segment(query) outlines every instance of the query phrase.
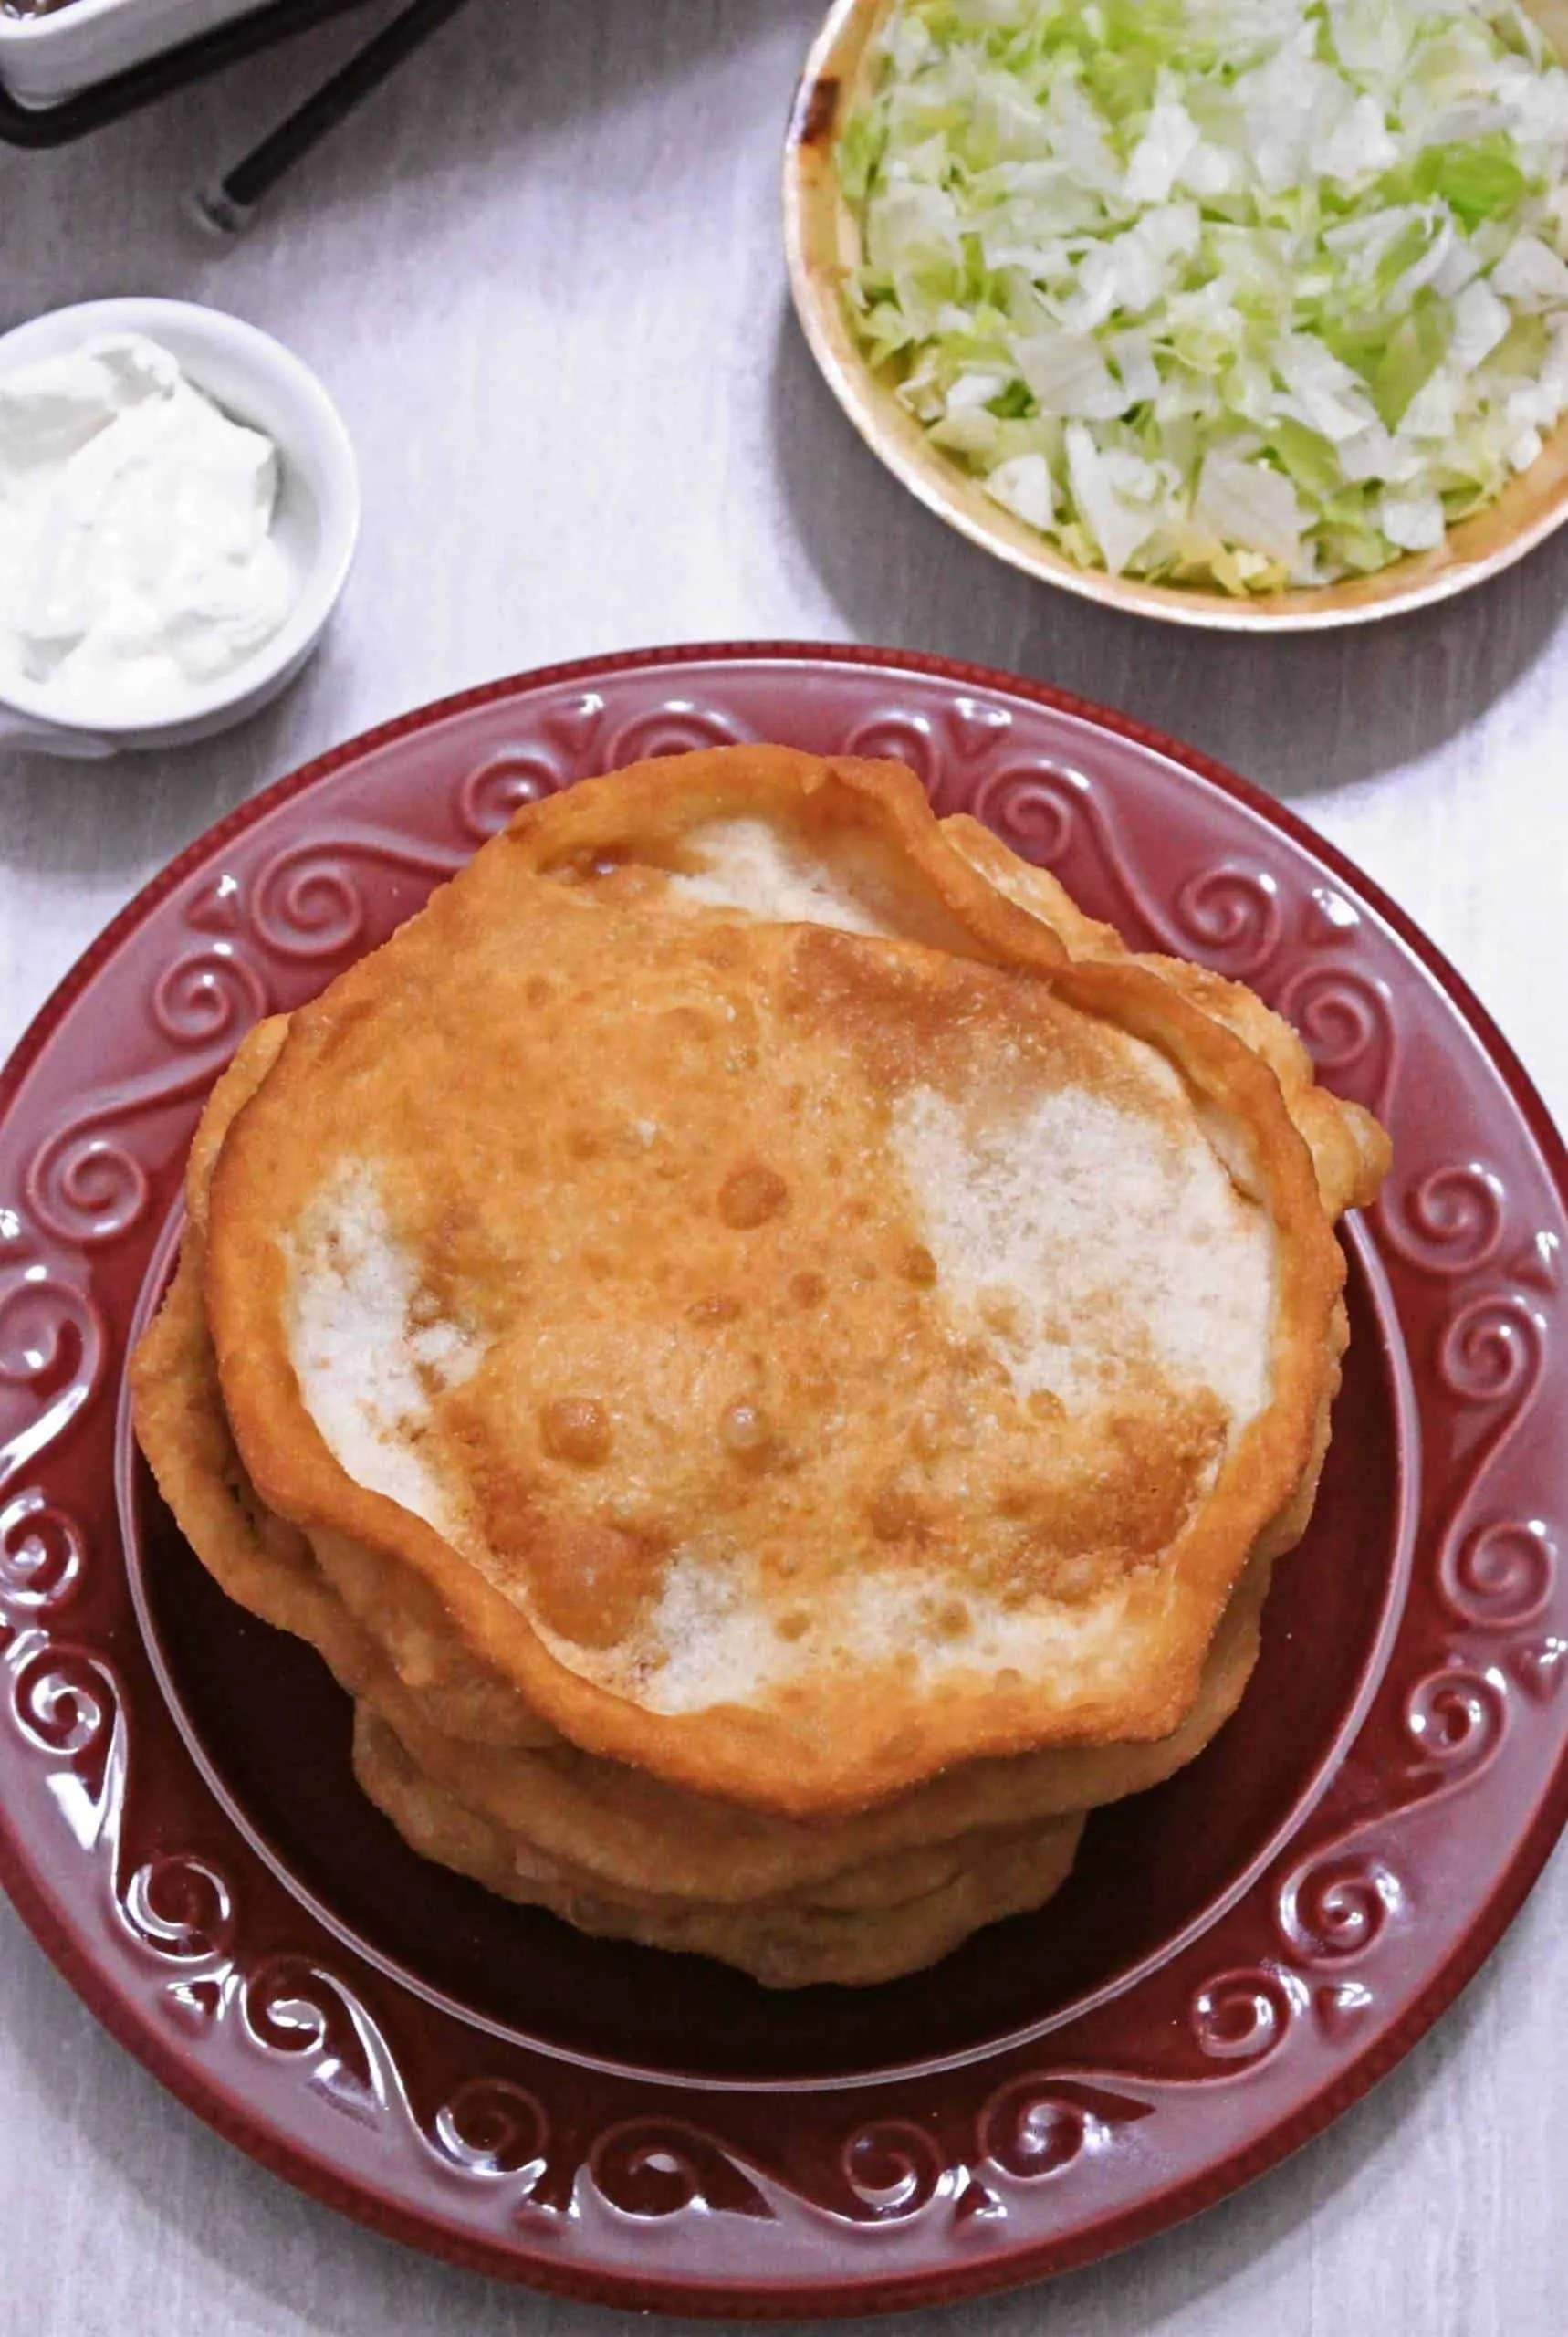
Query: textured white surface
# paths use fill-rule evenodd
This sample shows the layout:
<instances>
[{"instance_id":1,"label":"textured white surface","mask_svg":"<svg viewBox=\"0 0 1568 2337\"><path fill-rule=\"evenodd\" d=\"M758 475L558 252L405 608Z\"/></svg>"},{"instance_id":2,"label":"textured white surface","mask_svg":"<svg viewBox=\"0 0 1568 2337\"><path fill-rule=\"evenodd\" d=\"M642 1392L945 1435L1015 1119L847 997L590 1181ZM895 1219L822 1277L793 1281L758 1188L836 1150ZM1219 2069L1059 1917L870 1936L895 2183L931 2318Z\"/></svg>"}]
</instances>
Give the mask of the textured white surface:
<instances>
[{"instance_id":1,"label":"textured white surface","mask_svg":"<svg viewBox=\"0 0 1568 2337\"><path fill-rule=\"evenodd\" d=\"M362 1164L345 1166L307 1208L287 1249L290 1268L289 1352L306 1409L335 1459L352 1478L449 1534L453 1526L441 1484L423 1456L418 1437L431 1409L425 1375L434 1373L440 1385L454 1386L471 1375L480 1352L455 1324L441 1319L415 1326L410 1310L418 1292L417 1265L394 1240L375 1169Z\"/></svg>"},{"instance_id":2,"label":"textured white surface","mask_svg":"<svg viewBox=\"0 0 1568 2337\"><path fill-rule=\"evenodd\" d=\"M733 908L768 921L816 923L847 931L873 934L895 930L879 918L837 872L792 853L778 829L758 818L713 822L691 830L687 841L699 864L691 873L669 875L668 893L703 906Z\"/></svg>"},{"instance_id":3,"label":"textured white surface","mask_svg":"<svg viewBox=\"0 0 1568 2337\"><path fill-rule=\"evenodd\" d=\"M1106 616L995 566L926 518L861 449L814 375L787 314L775 209L778 147L793 75L822 0L476 0L415 69L322 152L234 251L205 245L180 222L188 182L232 161L353 37L346 25L71 152L0 157L0 324L89 295L153 290L225 305L293 342L339 395L363 461L367 526L360 566L322 658L284 701L231 740L106 770L0 763L0 1042L7 1044L93 933L142 880L211 819L308 755L428 697L546 660L676 638L801 635L905 644L1010 666L1120 707L1195 740L1288 799L1387 886L1460 966L1521 1051L1561 1121L1568 1105L1568 538L1471 602L1404 624L1304 644L1207 641ZM1558 2337L1567 2323L1559 2231L1568 2144L1568 1865L1560 1856L1507 1943L1438 2030L1366 2101L1284 2169L1189 2227L1049 2290L919 2318L936 2337ZM110 2043L0 1902L0 2187L10 2201L0 2302L3 2337L589 2337L614 2317L490 2287L355 2230L230 2151Z\"/></svg>"},{"instance_id":4,"label":"textured white surface","mask_svg":"<svg viewBox=\"0 0 1568 2337\"><path fill-rule=\"evenodd\" d=\"M970 1336L986 1330L986 1301L998 1292L1017 1313L1016 1328L989 1333L1017 1392L1050 1391L1072 1413L1116 1400L1130 1378L1152 1364L1182 1391L1205 1388L1220 1399L1234 1435L1267 1400L1273 1301L1271 1222L1261 1207L1241 1196L1194 1120L1152 1136L1148 1116L1104 1095L1068 1085L1039 1095L1015 1122L969 1128L961 1109L931 1087L909 1090L894 1107L894 1146L923 1218L943 1291ZM1150 1049L1128 1041L1120 1053L1129 1085L1138 1077L1163 1100L1180 1086Z\"/></svg>"}]
</instances>

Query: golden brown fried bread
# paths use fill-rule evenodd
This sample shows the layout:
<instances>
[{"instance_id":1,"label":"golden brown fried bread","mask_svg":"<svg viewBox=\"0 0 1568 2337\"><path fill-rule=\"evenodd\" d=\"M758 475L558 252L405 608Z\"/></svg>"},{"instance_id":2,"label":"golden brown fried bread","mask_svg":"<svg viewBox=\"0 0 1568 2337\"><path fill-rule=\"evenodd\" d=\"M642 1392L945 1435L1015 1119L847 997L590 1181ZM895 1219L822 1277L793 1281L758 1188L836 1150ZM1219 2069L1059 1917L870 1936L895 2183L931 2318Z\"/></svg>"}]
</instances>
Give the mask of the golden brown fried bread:
<instances>
[{"instance_id":1,"label":"golden brown fried bread","mask_svg":"<svg viewBox=\"0 0 1568 2337\"><path fill-rule=\"evenodd\" d=\"M312 1536L287 1524L260 1501L238 1455L224 1407L204 1305L204 1235L212 1169L235 1114L257 1088L281 1046L287 1022L276 1017L253 1030L207 1100L193 1145L185 1183L187 1215L178 1269L162 1308L132 1356L130 1374L137 1435L165 1499L194 1551L229 1596L264 1619L315 1644L340 1682L352 1692L386 1670L423 1692L426 1716L434 1726L493 1743L535 1746L559 1741L554 1731L497 1675L485 1670L431 1611L433 1596L406 1568L390 1573L385 1560L322 1531Z\"/></svg>"},{"instance_id":2,"label":"golden brown fried bread","mask_svg":"<svg viewBox=\"0 0 1568 2337\"><path fill-rule=\"evenodd\" d=\"M270 1518L246 1483L222 1420L192 1369L193 1349L171 1344L187 1326L188 1257L142 1368L141 1431L163 1490L198 1554L230 1594L259 1616L314 1643L343 1686L375 1708L403 1737L433 1777L476 1811L620 1896L646 1892L736 1903L833 1883L834 1879L868 1862L1101 1805L1157 1784L1197 1755L1236 1708L1255 1660L1266 1569L1255 1567L1222 1618L1193 1708L1172 1736L1150 1744L1061 1750L964 1765L867 1813L809 1824L692 1794L553 1741L520 1699L493 1682L410 1684L374 1630L354 1618L281 1522Z\"/></svg>"},{"instance_id":3,"label":"golden brown fried bread","mask_svg":"<svg viewBox=\"0 0 1568 2337\"><path fill-rule=\"evenodd\" d=\"M747 748L649 764L529 810L396 938L294 1017L279 1056L221 1150L205 1263L223 1399L263 1502L325 1548L332 1535L413 1572L469 1654L574 1744L692 1790L808 1818L864 1807L973 1757L1168 1737L1194 1704L1210 1636L1251 1555L1301 1530L1338 1368L1342 1264L1323 1199L1368 1186L1376 1151L1356 1117L1274 1068L1281 1025L1238 1030L1233 1009L1012 901L944 836L907 772Z\"/></svg>"},{"instance_id":4,"label":"golden brown fried bread","mask_svg":"<svg viewBox=\"0 0 1568 2337\"><path fill-rule=\"evenodd\" d=\"M1082 1818L1065 1818L1007 1841L925 1894L889 1908L873 1910L775 1902L756 1908L619 1899L555 1873L512 1841L494 1822L475 1815L423 1777L392 1732L362 1706L355 1723L354 1762L359 1783L415 1850L476 1879L499 1895L552 1910L590 1934L717 1957L776 1988L823 1984L865 1986L918 1970L936 1961L984 1923L1044 1904L1069 1874L1082 1831Z\"/></svg>"},{"instance_id":5,"label":"golden brown fried bread","mask_svg":"<svg viewBox=\"0 0 1568 2337\"><path fill-rule=\"evenodd\" d=\"M1194 1756L1233 1710L1252 1667L1270 1561L1303 1529L1323 1454L1345 1324L1336 1295L1326 1312L1315 1406L1291 1492L1256 1534L1183 1717L1162 1738L1052 1744L1009 1756L969 1758L857 1814L800 1818L684 1786L565 1742L509 1667L461 1626L444 1572L318 1515L289 1523L260 1498L234 1442L209 1332L204 1294L210 1182L235 1114L260 1092L285 1049L281 1020L256 1032L210 1103L191 1156L188 1231L176 1283L134 1366L138 1428L165 1492L199 1554L235 1597L316 1643L360 1704L355 1761L365 1787L415 1846L513 1897L554 1907L585 1928L716 1954L776 1985L872 1980L927 1963L993 1914L1041 1903L1068 1871L1082 1808L1155 1783ZM559 826L535 840L528 876L604 911L706 932L698 969L773 984L769 1053L778 1053L778 968L713 944L713 929L811 927L1008 971L975 951L979 915L966 876L946 892L909 847L922 824L908 799L847 817L819 765L767 755L744 772L727 757L686 759L684 790L653 789L631 851L620 804ZM1038 949L1042 966L1027 978L1060 990L1074 961L1137 968L1234 1039L1271 1074L1286 1120L1309 1148L1322 1220L1375 1191L1386 1148L1375 1122L1318 1091L1300 1043L1247 991L1166 959L1132 959L1111 930L1086 919L1052 879L1021 865L973 823L952 821L942 831L960 869L985 880L1009 950ZM996 1116L995 1054L1076 1049L1064 1079L1035 1081L1054 1102L1076 1085L1124 1108L1146 1068L1117 1023L1106 1046L1063 1022L1019 1037L984 987L962 992L968 1040L936 1094L967 1108L965 1172L995 1166L973 1139ZM1201 1086L1179 1048L1166 1050L1197 1128L1264 1229L1270 1272L1277 1270L1281 1228L1233 1092ZM394 1325L426 1410L478 1374L453 1363L447 1313L423 1303ZM1030 1292L1015 1261L1005 1310L983 1285L975 1308L1014 1380L1042 1346L1068 1344L1060 1326L1019 1321ZM855 1059L880 1095L883 1143L922 1053L889 1016ZM330 1230L329 1334L363 1341L366 1321L339 1226ZM729 1231L755 1232L795 1210L754 1176L731 1203ZM557 1457L591 1471L600 1421L580 1412L552 1422ZM1099 1376L1080 1412L1109 1410L1099 1293L1082 1321ZM382 1410L373 1431L423 1462L430 1427ZM935 1293L955 1263L953 1242L928 1242L915 1287ZM864 1273L852 1275L839 1321L875 1320L875 1297L856 1315ZM894 1158L905 1203L932 1201L906 1156ZM870 1242L886 1230L871 1211L852 1221ZM1266 1366L1277 1364L1277 1305L1267 1322ZM923 995L919 974L891 993L898 1005ZM1256 1417L1233 1405L1226 1443ZM810 1588L835 1588L831 1567L806 1573ZM829 1104L847 1110L837 1064Z\"/></svg>"},{"instance_id":6,"label":"golden brown fried bread","mask_svg":"<svg viewBox=\"0 0 1568 2337\"><path fill-rule=\"evenodd\" d=\"M1268 1565L1255 1561L1221 1619L1193 1708L1173 1735L1149 1744L1057 1750L963 1765L867 1813L809 1824L697 1796L565 1745L511 1688L479 1671L416 1604L417 1624L396 1597L410 1577L371 1551L318 1534L334 1566L323 1570L306 1538L267 1512L244 1473L224 1414L201 1296L201 1242L208 1178L228 1122L276 1050L276 1030L261 1026L210 1100L193 1152L189 1223L177 1281L132 1367L139 1432L163 1493L200 1558L236 1601L316 1645L340 1682L397 1729L435 1783L584 1884L628 1898L646 1893L737 1903L809 1890L821 1898L905 1852L951 1858L967 1836L1022 1828L1149 1788L1197 1755L1236 1708L1255 1661Z\"/></svg>"},{"instance_id":7,"label":"golden brown fried bread","mask_svg":"<svg viewBox=\"0 0 1568 2337\"><path fill-rule=\"evenodd\" d=\"M531 1850L540 1873L590 1895L729 1907L805 1894L821 1906L889 1905L938 1886L1006 1837L1155 1784L1194 1757L1235 1710L1255 1659L1263 1579L1249 1580L1223 1618L1193 1711L1174 1736L1155 1745L1071 1750L967 1765L870 1813L813 1827L698 1797L569 1748L534 1749L541 1734L519 1701L506 1753L446 1732L476 1724L476 1710L452 1687L406 1687L373 1634L357 1624L278 1521L269 1519L246 1484L221 1420L210 1405L178 1401L192 1350L175 1356L170 1343L185 1324L190 1254L142 1368L149 1397L142 1428L166 1493L198 1552L226 1590L253 1611L315 1643L341 1683L426 1758L425 1780L478 1820L512 1835L514 1861ZM493 1687L476 1724L493 1726Z\"/></svg>"},{"instance_id":8,"label":"golden brown fried bread","mask_svg":"<svg viewBox=\"0 0 1568 2337\"><path fill-rule=\"evenodd\" d=\"M1155 1743L1056 1750L962 1765L871 1810L830 1820L799 1821L670 1787L647 1774L569 1748L503 1749L455 1739L432 1724L426 1702L400 1685L385 1668L354 1685L392 1727L428 1777L467 1807L552 1859L572 1862L616 1894L644 1892L737 1903L822 1889L833 1880L877 1861L1088 1810L1161 1783L1201 1752L1237 1707L1256 1659L1262 1584L1240 1592L1222 1622L1193 1710L1173 1735Z\"/></svg>"},{"instance_id":9,"label":"golden brown fried bread","mask_svg":"<svg viewBox=\"0 0 1568 2337\"><path fill-rule=\"evenodd\" d=\"M1312 1060L1297 1033L1251 990L1205 968L1160 955L1130 953L1113 927L1085 917L1053 875L1018 859L988 829L967 815L954 815L940 823L946 839L1006 896L1046 924L1071 958L1138 963L1172 985L1204 1011L1231 1030L1274 1071L1291 1116L1312 1150L1322 1205L1331 1218L1374 1201L1389 1166L1390 1140L1371 1113L1317 1086Z\"/></svg>"}]
</instances>

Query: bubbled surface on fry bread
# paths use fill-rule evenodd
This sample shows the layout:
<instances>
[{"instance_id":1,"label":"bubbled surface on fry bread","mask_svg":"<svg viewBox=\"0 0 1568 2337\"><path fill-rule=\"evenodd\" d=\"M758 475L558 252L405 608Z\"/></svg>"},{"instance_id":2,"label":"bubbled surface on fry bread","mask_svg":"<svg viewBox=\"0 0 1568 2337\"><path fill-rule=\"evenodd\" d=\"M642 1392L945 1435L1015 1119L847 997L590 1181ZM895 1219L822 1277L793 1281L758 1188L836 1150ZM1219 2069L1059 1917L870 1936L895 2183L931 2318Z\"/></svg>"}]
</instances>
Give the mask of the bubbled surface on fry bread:
<instances>
[{"instance_id":1,"label":"bubbled surface on fry bread","mask_svg":"<svg viewBox=\"0 0 1568 2337\"><path fill-rule=\"evenodd\" d=\"M1313 1474L1336 1358L1340 1259L1281 1082L1249 1039L1124 952L1095 962L946 842L907 773L741 749L643 767L530 812L402 933L304 1010L221 1155L209 1229L208 1295L225 1407L264 1503L315 1537L340 1535L422 1578L474 1659L570 1741L685 1787L807 1816L865 1805L967 1756L1166 1736L1193 1706L1209 1635L1252 1550Z\"/></svg>"}]
</instances>

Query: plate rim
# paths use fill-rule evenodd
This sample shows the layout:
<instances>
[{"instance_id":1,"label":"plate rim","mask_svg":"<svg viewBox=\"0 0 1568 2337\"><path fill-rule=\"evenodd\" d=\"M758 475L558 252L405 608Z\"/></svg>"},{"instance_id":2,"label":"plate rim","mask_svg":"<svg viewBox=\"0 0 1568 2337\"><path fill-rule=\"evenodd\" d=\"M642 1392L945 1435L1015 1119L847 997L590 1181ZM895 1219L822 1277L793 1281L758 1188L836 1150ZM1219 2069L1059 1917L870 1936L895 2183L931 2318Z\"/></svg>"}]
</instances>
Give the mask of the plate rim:
<instances>
[{"instance_id":1,"label":"plate rim","mask_svg":"<svg viewBox=\"0 0 1568 2337\"><path fill-rule=\"evenodd\" d=\"M1075 2233L988 2252L941 2270L905 2274L869 2268L858 2279L829 2279L812 2287L690 2276L631 2279L620 2269L579 2269L527 2244L507 2247L474 2236L438 2213L403 2207L235 2102L231 2091L157 2034L109 1975L84 1952L36 1880L0 1798L0 1883L45 1954L103 2028L189 2110L267 2170L370 2229L470 2270L587 2301L697 2317L776 2320L881 2315L998 2292L1084 2266L1172 2227L1271 2170L1373 2089L1450 2007L1496 1947L1533 1888L1568 1820L1568 1731L1511 1860L1426 1983L1345 2069L1324 2077L1302 2101L1209 2165L1161 2186ZM42 1001L0 1071L2 1119L65 1013L119 946L195 867L301 794L382 748L510 697L647 670L703 665L857 666L883 676L903 672L1033 703L1144 747L1237 802L1347 883L1416 959L1470 1026L1538 1149L1545 1173L1568 1208L1568 1147L1523 1064L1463 976L1379 886L1290 807L1209 755L1136 719L1023 676L913 649L785 639L682 643L558 662L454 693L392 718L294 769L199 832L110 919Z\"/></svg>"}]
</instances>

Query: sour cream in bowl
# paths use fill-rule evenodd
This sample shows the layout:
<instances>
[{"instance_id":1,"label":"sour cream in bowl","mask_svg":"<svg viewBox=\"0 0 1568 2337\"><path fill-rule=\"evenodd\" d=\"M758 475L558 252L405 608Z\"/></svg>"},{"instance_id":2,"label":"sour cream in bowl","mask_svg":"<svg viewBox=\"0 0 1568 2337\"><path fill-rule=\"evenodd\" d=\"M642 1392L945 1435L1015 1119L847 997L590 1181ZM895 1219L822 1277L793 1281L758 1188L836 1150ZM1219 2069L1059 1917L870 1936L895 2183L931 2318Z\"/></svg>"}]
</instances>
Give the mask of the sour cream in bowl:
<instances>
[{"instance_id":1,"label":"sour cream in bowl","mask_svg":"<svg viewBox=\"0 0 1568 2337\"><path fill-rule=\"evenodd\" d=\"M334 405L311 372L272 338L223 312L157 299L114 299L49 313L0 339L0 746L84 757L209 737L261 707L293 678L316 647L349 573L359 525L359 497L354 453Z\"/></svg>"}]
</instances>

